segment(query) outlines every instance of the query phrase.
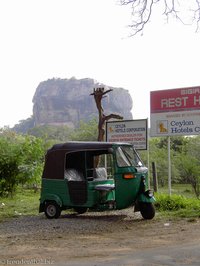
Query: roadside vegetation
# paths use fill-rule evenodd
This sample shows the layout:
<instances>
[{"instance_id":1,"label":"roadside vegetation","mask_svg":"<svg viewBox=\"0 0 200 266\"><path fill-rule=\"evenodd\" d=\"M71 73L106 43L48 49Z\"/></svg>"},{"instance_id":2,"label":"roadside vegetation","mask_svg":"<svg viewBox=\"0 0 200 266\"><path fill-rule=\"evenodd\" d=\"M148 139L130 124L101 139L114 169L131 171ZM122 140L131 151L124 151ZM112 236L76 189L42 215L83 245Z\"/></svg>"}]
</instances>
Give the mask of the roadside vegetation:
<instances>
[{"instance_id":1,"label":"roadside vegetation","mask_svg":"<svg viewBox=\"0 0 200 266\"><path fill-rule=\"evenodd\" d=\"M0 129L0 221L6 218L24 215L38 215L38 211L40 192L41 176L44 162L45 152L49 148L55 143L64 142L71 140L89 140L93 141L97 139L97 121L94 119L87 123L81 122L79 128L75 129L69 129L61 127L53 127L47 126L36 128L27 134L23 135L15 132L8 128L4 128ZM168 194L167 181L168 177L167 168L167 138L151 138L149 141L149 161L156 163L158 183L158 191L156 194L156 201L155 206L159 216L178 217L187 217L191 219L200 217L200 136L192 137L175 137L171 139L172 173L172 193L171 198ZM141 156L147 165L148 157L146 151L142 151ZM150 166L150 177L152 177L152 172Z\"/></svg>"},{"instance_id":2,"label":"roadside vegetation","mask_svg":"<svg viewBox=\"0 0 200 266\"><path fill-rule=\"evenodd\" d=\"M173 194L170 196L167 194L161 193L157 193L155 194L156 200L155 205L157 212L158 212L160 217L177 218L189 218L191 219L200 218L200 200L193 197L187 197L187 192L184 196L184 192L183 190L182 195L178 194L178 191Z\"/></svg>"}]
</instances>

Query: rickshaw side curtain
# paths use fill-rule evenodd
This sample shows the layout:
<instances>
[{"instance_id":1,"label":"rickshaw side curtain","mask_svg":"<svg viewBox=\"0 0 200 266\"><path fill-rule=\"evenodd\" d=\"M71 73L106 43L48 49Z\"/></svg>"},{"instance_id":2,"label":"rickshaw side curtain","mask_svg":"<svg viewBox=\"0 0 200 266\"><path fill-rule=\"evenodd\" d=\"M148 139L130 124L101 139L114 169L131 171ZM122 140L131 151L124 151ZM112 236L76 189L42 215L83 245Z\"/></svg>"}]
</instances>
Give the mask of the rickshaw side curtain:
<instances>
[{"instance_id":1,"label":"rickshaw side curtain","mask_svg":"<svg viewBox=\"0 0 200 266\"><path fill-rule=\"evenodd\" d=\"M64 179L65 160L65 155L66 151L59 150L57 151L51 151L46 157L44 171L42 177L42 178L53 179Z\"/></svg>"}]
</instances>

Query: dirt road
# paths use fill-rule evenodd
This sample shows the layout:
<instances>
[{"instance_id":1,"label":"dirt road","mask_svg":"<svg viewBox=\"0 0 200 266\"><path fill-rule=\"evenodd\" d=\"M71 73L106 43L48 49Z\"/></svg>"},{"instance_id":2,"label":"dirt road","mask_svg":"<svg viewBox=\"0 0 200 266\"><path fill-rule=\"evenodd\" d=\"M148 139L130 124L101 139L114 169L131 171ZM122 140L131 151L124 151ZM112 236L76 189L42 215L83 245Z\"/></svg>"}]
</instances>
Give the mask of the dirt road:
<instances>
[{"instance_id":1,"label":"dirt road","mask_svg":"<svg viewBox=\"0 0 200 266\"><path fill-rule=\"evenodd\" d=\"M78 265L153 265L199 265L200 257L200 252L196 252L200 247L200 219L188 220L190 219L177 220L161 219L157 217L149 221L143 220L139 214L134 214L131 208L123 211L97 213L91 212L77 216L75 214L65 215L58 219L54 220L48 220L42 215L31 217L20 217L0 223L0 265ZM176 264L175 254L177 247L180 254ZM184 261L188 262L185 264L180 264ZM165 264L160 263L165 260ZM151 251L155 253L153 256Z\"/></svg>"}]
</instances>

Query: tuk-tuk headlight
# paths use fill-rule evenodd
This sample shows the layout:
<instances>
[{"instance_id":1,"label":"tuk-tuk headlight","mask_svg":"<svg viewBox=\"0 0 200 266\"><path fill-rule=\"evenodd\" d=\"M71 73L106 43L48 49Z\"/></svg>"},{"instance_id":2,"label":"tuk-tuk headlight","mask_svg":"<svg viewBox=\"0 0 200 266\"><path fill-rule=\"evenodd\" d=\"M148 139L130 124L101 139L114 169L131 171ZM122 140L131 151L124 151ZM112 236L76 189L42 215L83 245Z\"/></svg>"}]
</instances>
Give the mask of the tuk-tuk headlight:
<instances>
[{"instance_id":1,"label":"tuk-tuk headlight","mask_svg":"<svg viewBox=\"0 0 200 266\"><path fill-rule=\"evenodd\" d=\"M151 198L155 195L154 194L152 190L147 190L146 192L145 190L145 195Z\"/></svg>"}]
</instances>

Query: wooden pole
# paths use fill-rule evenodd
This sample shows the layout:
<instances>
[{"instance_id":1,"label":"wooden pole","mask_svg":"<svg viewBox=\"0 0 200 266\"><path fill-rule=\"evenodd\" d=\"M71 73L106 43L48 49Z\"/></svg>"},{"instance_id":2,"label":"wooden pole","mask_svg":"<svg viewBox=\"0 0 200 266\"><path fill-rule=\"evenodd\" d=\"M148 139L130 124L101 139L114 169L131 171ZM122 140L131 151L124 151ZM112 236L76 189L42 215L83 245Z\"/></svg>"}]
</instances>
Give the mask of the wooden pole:
<instances>
[{"instance_id":1,"label":"wooden pole","mask_svg":"<svg viewBox=\"0 0 200 266\"><path fill-rule=\"evenodd\" d=\"M155 192L158 192L158 183L157 178L156 163L154 162L152 162L152 168L153 182L153 187Z\"/></svg>"}]
</instances>

